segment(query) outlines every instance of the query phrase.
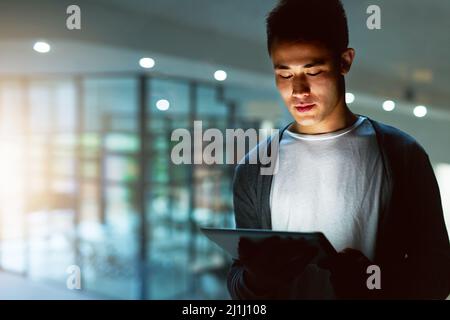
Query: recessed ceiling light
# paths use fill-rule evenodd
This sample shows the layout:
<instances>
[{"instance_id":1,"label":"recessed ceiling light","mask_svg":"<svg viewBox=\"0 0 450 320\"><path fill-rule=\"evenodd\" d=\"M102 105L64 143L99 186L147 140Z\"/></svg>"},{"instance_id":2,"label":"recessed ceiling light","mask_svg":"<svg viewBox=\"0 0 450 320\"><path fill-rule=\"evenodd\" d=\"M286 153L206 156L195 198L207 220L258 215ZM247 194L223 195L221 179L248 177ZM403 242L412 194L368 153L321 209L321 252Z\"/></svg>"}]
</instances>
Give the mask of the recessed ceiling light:
<instances>
[{"instance_id":1,"label":"recessed ceiling light","mask_svg":"<svg viewBox=\"0 0 450 320\"><path fill-rule=\"evenodd\" d=\"M221 70L217 70L214 74L214 78L218 81L224 81L227 77L227 73L225 71Z\"/></svg>"},{"instance_id":2,"label":"recessed ceiling light","mask_svg":"<svg viewBox=\"0 0 450 320\"><path fill-rule=\"evenodd\" d=\"M427 108L424 106L420 105L415 107L413 112L416 117L424 117L427 113Z\"/></svg>"},{"instance_id":3,"label":"recessed ceiling light","mask_svg":"<svg viewBox=\"0 0 450 320\"><path fill-rule=\"evenodd\" d=\"M154 67L155 63L154 59L146 57L139 59L139 63L142 68L150 68Z\"/></svg>"},{"instance_id":4,"label":"recessed ceiling light","mask_svg":"<svg viewBox=\"0 0 450 320\"><path fill-rule=\"evenodd\" d=\"M47 42L39 41L34 44L33 49L37 52L42 53L46 53L50 51L50 46Z\"/></svg>"},{"instance_id":5,"label":"recessed ceiling light","mask_svg":"<svg viewBox=\"0 0 450 320\"><path fill-rule=\"evenodd\" d=\"M355 98L354 94L348 92L347 94L346 92L345 99L346 103L350 104L354 102Z\"/></svg>"},{"instance_id":6,"label":"recessed ceiling light","mask_svg":"<svg viewBox=\"0 0 450 320\"><path fill-rule=\"evenodd\" d=\"M390 100L388 100L383 102L383 109L386 111L390 111L394 110L395 106L395 102Z\"/></svg>"},{"instance_id":7,"label":"recessed ceiling light","mask_svg":"<svg viewBox=\"0 0 450 320\"><path fill-rule=\"evenodd\" d=\"M169 109L170 105L169 101L165 99L161 99L157 101L156 104L157 109L162 110L160 111L165 111Z\"/></svg>"}]
</instances>

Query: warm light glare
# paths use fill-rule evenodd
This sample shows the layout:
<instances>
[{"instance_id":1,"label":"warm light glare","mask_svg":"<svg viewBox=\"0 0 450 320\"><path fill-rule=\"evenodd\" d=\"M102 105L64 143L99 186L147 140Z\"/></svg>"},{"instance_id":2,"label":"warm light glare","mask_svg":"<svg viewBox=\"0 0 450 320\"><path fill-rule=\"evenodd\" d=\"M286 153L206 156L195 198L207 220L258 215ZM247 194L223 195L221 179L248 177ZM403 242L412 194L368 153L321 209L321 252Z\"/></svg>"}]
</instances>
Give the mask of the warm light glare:
<instances>
[{"instance_id":1,"label":"warm light glare","mask_svg":"<svg viewBox=\"0 0 450 320\"><path fill-rule=\"evenodd\" d=\"M0 147L0 176L2 177L0 180L0 196L4 201L13 194L19 193L22 189L22 172L24 171L22 159L23 159L23 152L21 140L17 140L10 138L9 141L3 138ZM1 197L7 195L7 197Z\"/></svg>"}]
</instances>

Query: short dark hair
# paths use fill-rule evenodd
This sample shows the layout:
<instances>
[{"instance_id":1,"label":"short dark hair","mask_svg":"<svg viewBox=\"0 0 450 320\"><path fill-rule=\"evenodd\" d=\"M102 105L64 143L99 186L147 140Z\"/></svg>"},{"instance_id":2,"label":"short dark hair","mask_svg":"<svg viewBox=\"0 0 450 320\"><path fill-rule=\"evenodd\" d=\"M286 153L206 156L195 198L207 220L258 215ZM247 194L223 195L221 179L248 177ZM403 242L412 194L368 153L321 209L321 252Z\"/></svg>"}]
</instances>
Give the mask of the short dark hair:
<instances>
[{"instance_id":1,"label":"short dark hair","mask_svg":"<svg viewBox=\"0 0 450 320\"><path fill-rule=\"evenodd\" d=\"M275 40L292 42L309 41L319 41L338 54L342 53L348 46L349 38L347 20L343 6L340 0L280 0L276 7L268 14L266 20L267 44L269 55L271 54L271 48Z\"/></svg>"}]
</instances>

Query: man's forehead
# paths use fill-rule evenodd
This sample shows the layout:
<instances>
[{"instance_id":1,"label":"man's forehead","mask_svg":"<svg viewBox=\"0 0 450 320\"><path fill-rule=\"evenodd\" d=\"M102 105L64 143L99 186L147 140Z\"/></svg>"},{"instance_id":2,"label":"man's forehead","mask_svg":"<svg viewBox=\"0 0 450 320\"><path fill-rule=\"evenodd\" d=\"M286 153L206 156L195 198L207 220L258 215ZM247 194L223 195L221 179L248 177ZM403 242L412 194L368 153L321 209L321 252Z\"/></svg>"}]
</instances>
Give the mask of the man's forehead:
<instances>
[{"instance_id":1,"label":"man's forehead","mask_svg":"<svg viewBox=\"0 0 450 320\"><path fill-rule=\"evenodd\" d=\"M274 61L272 66L276 69L288 69L297 67L308 68L309 68L326 64L327 60L325 59L316 58L313 58L309 59L301 59L304 61L291 61L293 60L285 61Z\"/></svg>"},{"instance_id":2,"label":"man's forehead","mask_svg":"<svg viewBox=\"0 0 450 320\"><path fill-rule=\"evenodd\" d=\"M299 66L303 67L312 64L323 64L331 59L331 52L326 47L311 43L278 43L273 46L271 56L274 67L283 68L289 66Z\"/></svg>"}]
</instances>

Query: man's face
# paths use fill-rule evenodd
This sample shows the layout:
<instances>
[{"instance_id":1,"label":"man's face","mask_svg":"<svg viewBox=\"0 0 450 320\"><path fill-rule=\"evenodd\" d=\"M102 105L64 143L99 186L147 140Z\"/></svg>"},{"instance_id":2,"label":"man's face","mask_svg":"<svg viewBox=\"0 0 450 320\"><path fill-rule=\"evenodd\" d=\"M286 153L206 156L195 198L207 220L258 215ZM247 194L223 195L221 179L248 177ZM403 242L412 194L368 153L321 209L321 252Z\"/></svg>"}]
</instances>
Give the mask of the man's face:
<instances>
[{"instance_id":1,"label":"man's face","mask_svg":"<svg viewBox=\"0 0 450 320\"><path fill-rule=\"evenodd\" d=\"M289 111L302 131L306 133L319 133L324 130L344 114L346 106L343 79L343 74L347 73L353 59L353 48L346 51L351 50L350 55L344 52L343 57L335 57L330 49L318 43L310 42L276 42L271 47L271 56L274 68L276 80L276 85Z\"/></svg>"}]
</instances>

